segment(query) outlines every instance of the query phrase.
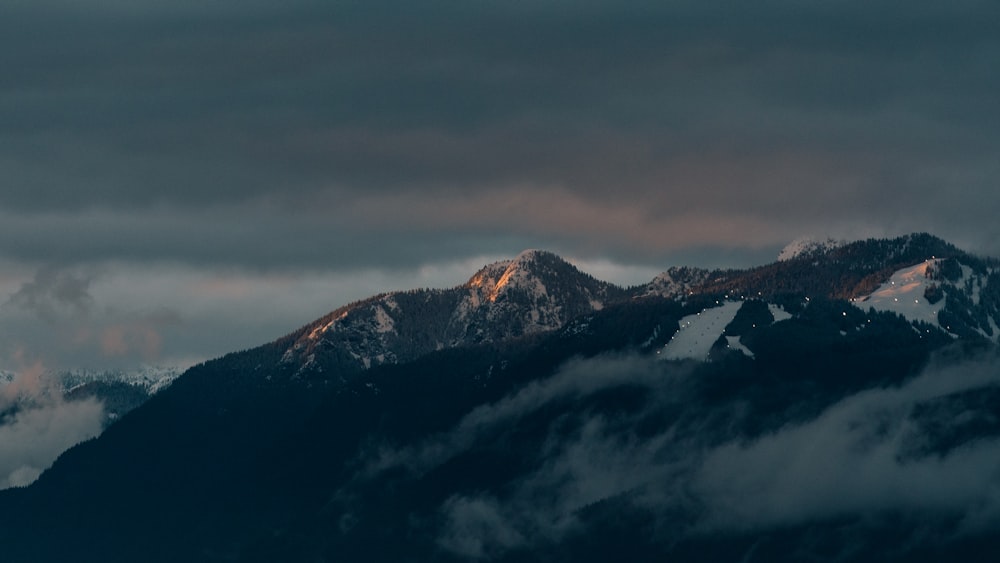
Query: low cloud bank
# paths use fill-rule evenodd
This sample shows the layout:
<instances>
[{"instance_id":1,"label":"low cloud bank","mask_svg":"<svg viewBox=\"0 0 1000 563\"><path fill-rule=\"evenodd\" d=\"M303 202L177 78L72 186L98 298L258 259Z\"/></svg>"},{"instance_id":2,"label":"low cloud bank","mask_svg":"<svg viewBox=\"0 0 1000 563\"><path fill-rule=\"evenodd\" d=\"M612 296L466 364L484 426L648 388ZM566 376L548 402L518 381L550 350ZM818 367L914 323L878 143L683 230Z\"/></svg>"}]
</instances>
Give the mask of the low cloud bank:
<instances>
[{"instance_id":1,"label":"low cloud bank","mask_svg":"<svg viewBox=\"0 0 1000 563\"><path fill-rule=\"evenodd\" d=\"M510 427L558 402L584 405L588 397L626 386L645 390L645 403L626 411L589 406L568 409L546 428L541 446L527 453L529 470L501 486L457 492L440 504L438 546L468 559L490 559L516 549L534 549L586 531L586 509L610 498L662 516L655 528L663 541L744 533L872 515L900 515L927 523L950 522L938 540L980 532L1000 522L1000 421L969 397L1000 391L1000 363L995 358L931 364L924 372L896 387L868 389L837 399L811 419L791 421L761 435L751 435L743 427L743 399L713 403L697 397L690 369L628 355L573 361L548 379L531 384L494 403L475 408L450 431L408 448L382 448L365 470L368 476L392 468L404 468L417 477L492 439L499 428ZM670 420L649 432L649 420Z\"/></svg>"},{"instance_id":2,"label":"low cloud bank","mask_svg":"<svg viewBox=\"0 0 1000 563\"><path fill-rule=\"evenodd\" d=\"M968 362L956 366L932 368L898 388L866 390L841 400L814 419L799 425L789 426L749 443L730 442L707 453L692 476L694 489L710 509L702 525L707 529L751 529L867 513L893 511L910 514L942 515L961 518L963 531L972 531L1000 521L1000 441L997 436L980 436L943 451L933 451L935 438L915 415L922 405L949 400L960 404L962 394L1000 386L1000 366L994 363ZM984 414L971 407L958 407L958 417L932 421L936 425L956 425Z\"/></svg>"}]
</instances>

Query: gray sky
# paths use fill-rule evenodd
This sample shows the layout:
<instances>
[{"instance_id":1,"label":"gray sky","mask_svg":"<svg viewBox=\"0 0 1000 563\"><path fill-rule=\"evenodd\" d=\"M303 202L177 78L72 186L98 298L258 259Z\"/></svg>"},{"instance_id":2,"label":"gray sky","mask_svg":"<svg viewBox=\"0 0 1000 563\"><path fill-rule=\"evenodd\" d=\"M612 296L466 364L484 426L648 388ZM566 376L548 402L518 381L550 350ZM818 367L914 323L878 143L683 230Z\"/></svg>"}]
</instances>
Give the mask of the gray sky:
<instances>
[{"instance_id":1,"label":"gray sky","mask_svg":"<svg viewBox=\"0 0 1000 563\"><path fill-rule=\"evenodd\" d=\"M1000 256L1000 110L1000 5L990 0L942 2L644 2L529 0L522 2L142 1L15 0L0 8L0 356L0 367L191 362L271 340L348 301L383 290L460 284L483 263L530 248L552 249L606 280L635 284L672 265L747 265L771 261L784 244L805 234L853 239L928 230L974 252Z\"/></svg>"}]
</instances>

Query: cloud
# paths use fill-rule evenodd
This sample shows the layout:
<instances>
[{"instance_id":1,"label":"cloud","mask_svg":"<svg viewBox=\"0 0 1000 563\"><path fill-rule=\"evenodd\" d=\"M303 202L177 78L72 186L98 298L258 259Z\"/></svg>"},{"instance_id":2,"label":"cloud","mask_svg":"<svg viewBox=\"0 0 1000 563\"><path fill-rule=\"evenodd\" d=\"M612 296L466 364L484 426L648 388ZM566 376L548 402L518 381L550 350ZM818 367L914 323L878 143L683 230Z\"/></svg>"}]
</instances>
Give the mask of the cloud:
<instances>
[{"instance_id":1,"label":"cloud","mask_svg":"<svg viewBox=\"0 0 1000 563\"><path fill-rule=\"evenodd\" d=\"M9 180L0 200L4 229L0 253L23 260L162 259L296 269L325 260L342 264L432 261L539 246L576 255L624 255L648 265L696 244L753 250L782 244L818 227L834 236L929 229L980 251L999 251L990 214L998 144L991 65L1000 49L990 24L997 8L982 2L912 7L905 13L854 1L826 7L771 3L752 9L733 3L730 18L695 2L563 5L499 6L435 3L418 14L398 1L353 5L295 2L278 7L214 1L209 9L186 2L164 8L107 1L88 13L43 7L66 2L25 3L0 25L0 57L11 57L0 103L7 133L0 135L0 160ZM340 241L366 239L363 253ZM301 205L261 205L285 199Z\"/></svg>"},{"instance_id":2,"label":"cloud","mask_svg":"<svg viewBox=\"0 0 1000 563\"><path fill-rule=\"evenodd\" d=\"M50 466L61 453L75 444L96 436L100 433L104 416L103 405L95 400L87 399L69 402L59 401L27 408L5 418L0 426L0 489L28 485Z\"/></svg>"},{"instance_id":3,"label":"cloud","mask_svg":"<svg viewBox=\"0 0 1000 563\"><path fill-rule=\"evenodd\" d=\"M709 511L701 525L708 529L756 529L830 519L841 516L883 512L897 512L912 515L951 516L965 520L969 532L1000 521L1000 441L995 436L970 440L942 453L912 454L912 450L932 438L913 416L919 405L973 391L980 392L1000 385L1000 372L996 363L971 362L949 367L938 366L897 388L872 389L847 397L805 424L788 426L748 443L734 442L718 447L706 455L694 478L695 493L704 499ZM960 425L961 417L934 422L945 425Z\"/></svg>"},{"instance_id":4,"label":"cloud","mask_svg":"<svg viewBox=\"0 0 1000 563\"><path fill-rule=\"evenodd\" d=\"M495 501L485 498L450 497L445 503L442 509L446 516L445 533L439 542L445 549L462 557L473 559L485 559L513 548L521 547L526 541L521 532L508 521L508 516L500 513L501 509Z\"/></svg>"},{"instance_id":5,"label":"cloud","mask_svg":"<svg viewBox=\"0 0 1000 563\"><path fill-rule=\"evenodd\" d=\"M42 364L37 362L15 374L12 379L6 381L0 389L0 411L4 411L23 401L35 401L47 398L47 394L51 388L48 384ZM18 354L17 360L24 360Z\"/></svg>"},{"instance_id":6,"label":"cloud","mask_svg":"<svg viewBox=\"0 0 1000 563\"><path fill-rule=\"evenodd\" d=\"M595 359L571 361L553 377L531 383L497 402L479 406L463 417L454 428L445 433L433 436L418 444L401 448L385 447L376 452L372 459L365 460L363 473L366 477L390 468L403 467L418 474L438 465L470 447L485 435L501 425L514 424L522 417L553 401L588 395L605 387L632 384L646 385L664 377L657 365L641 358L608 356Z\"/></svg>"},{"instance_id":7,"label":"cloud","mask_svg":"<svg viewBox=\"0 0 1000 563\"><path fill-rule=\"evenodd\" d=\"M343 305L382 292L423 287L452 287L465 282L481 266L509 256L483 254L467 259L399 266L391 270L357 266L345 272L333 270L325 263L307 271L245 269L229 265L197 266L171 261L146 262L114 261L62 268L50 266L28 269L3 268L9 278L0 278L0 290L12 295L26 293L24 287L37 287L36 278L86 280L86 299L80 300L86 308L46 298L35 300L44 305L45 318L35 309L18 306L11 297L0 309L0 369L9 369L38 359L51 369L135 369L139 364L184 367L236 350L246 349L270 342Z\"/></svg>"},{"instance_id":8,"label":"cloud","mask_svg":"<svg viewBox=\"0 0 1000 563\"><path fill-rule=\"evenodd\" d=\"M15 375L14 380L0 388L0 447L0 489L25 486L34 481L63 451L80 442L99 435L104 419L103 404L92 398L67 402L63 400L61 390L46 379L39 363Z\"/></svg>"},{"instance_id":9,"label":"cloud","mask_svg":"<svg viewBox=\"0 0 1000 563\"><path fill-rule=\"evenodd\" d=\"M464 493L451 496L440 507L444 522L438 542L441 547L456 554L481 559L489 559L511 549L553 545L573 534L586 533L587 525L579 516L581 511L596 503L624 495L636 495L635 501L649 506L654 499L659 508L674 503L680 505L687 502L677 481L684 478L689 461L668 454L677 438L667 434L643 440L598 415L585 421L573 436L550 436L537 460L538 468L512 485L502 499L483 493ZM668 492L665 483L674 484Z\"/></svg>"},{"instance_id":10,"label":"cloud","mask_svg":"<svg viewBox=\"0 0 1000 563\"><path fill-rule=\"evenodd\" d=\"M38 269L33 280L23 284L19 290L11 295L4 307L15 307L35 315L50 323L65 315L78 316L87 314L93 305L93 299L89 292L92 279L89 275L63 270L50 266Z\"/></svg>"},{"instance_id":11,"label":"cloud","mask_svg":"<svg viewBox=\"0 0 1000 563\"><path fill-rule=\"evenodd\" d=\"M100 347L103 354L108 357L118 357L125 356L131 353L135 353L148 361L155 361L159 358L162 347L163 338L154 324L146 322L127 324L115 324L104 328L100 336Z\"/></svg>"},{"instance_id":12,"label":"cloud","mask_svg":"<svg viewBox=\"0 0 1000 563\"><path fill-rule=\"evenodd\" d=\"M22 282L0 309L0 334L4 343L0 351L0 366L7 368L33 362L43 362L54 370L81 368L135 366L139 363L155 363L161 359L165 331L174 331L182 322L176 313L162 306L144 304L126 304L116 295L107 295L105 285L113 281L107 277L113 270L95 267L61 268L49 265L38 269L31 280Z\"/></svg>"},{"instance_id":13,"label":"cloud","mask_svg":"<svg viewBox=\"0 0 1000 563\"><path fill-rule=\"evenodd\" d=\"M564 420L564 425L580 425L567 437L565 428L548 436L532 462L539 468L515 482L509 492L501 497L488 493L456 493L445 500L439 510L444 523L437 543L445 550L473 559L489 559L511 549L557 541L567 534L580 531L577 512L592 503L650 485L678 472L678 460L662 454L674 437L670 433L642 440L626 428L628 420L613 420L588 412L589 418ZM417 477L482 443L488 443L505 430L516 426L526 417L555 404L572 404L601 391L622 387L637 387L651 390L666 403L680 401L689 369L633 355L611 355L569 361L550 378L534 381L498 401L476 407L447 432L435 435L417 444L399 447L384 445L362 456L353 487L382 473L402 469Z\"/></svg>"},{"instance_id":14,"label":"cloud","mask_svg":"<svg viewBox=\"0 0 1000 563\"><path fill-rule=\"evenodd\" d=\"M352 486L390 470L404 469L418 478L460 455L492 442L530 417L534 428L541 412L559 413L519 464L530 469L499 487L455 491L440 503L438 546L464 558L489 560L512 550L546 547L588 531L587 508L614 499L663 520L650 523L652 538L667 545L678 540L761 532L856 518L862 531L882 517L903 516L914 541L948 541L989 530L1000 522L1000 439L991 429L996 422L991 410L973 398L1000 393L1000 371L995 357L933 361L921 374L897 386L866 389L832 401L812 419L790 421L761 435L746 432L746 404L705 399L686 369L640 357L622 356L571 361L548 379L533 382L498 401L474 408L449 431L412 446L382 446L366 463ZM605 411L597 407L573 408L604 392L624 386L644 390L645 401L630 411Z\"/></svg>"}]
</instances>

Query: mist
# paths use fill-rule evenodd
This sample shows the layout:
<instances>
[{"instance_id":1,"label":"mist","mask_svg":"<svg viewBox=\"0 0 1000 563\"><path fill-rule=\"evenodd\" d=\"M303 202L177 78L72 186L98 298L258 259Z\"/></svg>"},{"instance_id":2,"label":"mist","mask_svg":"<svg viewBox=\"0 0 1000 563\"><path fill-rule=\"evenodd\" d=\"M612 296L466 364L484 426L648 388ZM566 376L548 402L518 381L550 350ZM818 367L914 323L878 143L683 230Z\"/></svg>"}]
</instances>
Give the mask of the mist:
<instances>
[{"instance_id":1,"label":"mist","mask_svg":"<svg viewBox=\"0 0 1000 563\"><path fill-rule=\"evenodd\" d=\"M657 516L652 525L660 543L766 531L844 519L905 517L921 535L931 528L942 541L980 532L1000 522L1000 423L988 408L969 399L1000 392L1000 363L995 356L932 362L916 376L894 386L865 388L833 399L810 417L791 419L764 431L751 430L752 399L714 400L701 395L698 367L632 355L618 355L571 361L547 379L528 384L497 401L473 409L450 430L415 445L396 447L384 445L368 457L365 478L399 467L418 477L517 428L521 421L544 412L558 412L525 463L532 468L497 489L456 490L439 505L438 547L454 555L473 560L490 560L515 551L538 549L587 532L587 509L610 499ZM623 389L642 390L640 406L623 410L602 408L599 396ZM651 421L662 421L651 431Z\"/></svg>"},{"instance_id":2,"label":"mist","mask_svg":"<svg viewBox=\"0 0 1000 563\"><path fill-rule=\"evenodd\" d=\"M104 419L104 409L101 402L92 398L69 401L63 399L61 388L45 376L39 363L15 375L14 379L0 387L0 489L28 486L67 449L100 433Z\"/></svg>"}]
</instances>

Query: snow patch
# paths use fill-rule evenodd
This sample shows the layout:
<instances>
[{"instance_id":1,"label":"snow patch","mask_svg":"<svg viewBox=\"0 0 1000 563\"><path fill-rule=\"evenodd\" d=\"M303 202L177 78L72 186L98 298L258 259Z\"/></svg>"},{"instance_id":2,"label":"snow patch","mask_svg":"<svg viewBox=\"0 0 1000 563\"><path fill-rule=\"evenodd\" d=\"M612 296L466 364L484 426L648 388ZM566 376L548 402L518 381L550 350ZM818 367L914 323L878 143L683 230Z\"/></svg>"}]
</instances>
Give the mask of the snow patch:
<instances>
[{"instance_id":1,"label":"snow patch","mask_svg":"<svg viewBox=\"0 0 1000 563\"><path fill-rule=\"evenodd\" d=\"M394 321L382 307L376 306L374 309L375 331L382 334L393 332L395 331Z\"/></svg>"},{"instance_id":2,"label":"snow patch","mask_svg":"<svg viewBox=\"0 0 1000 563\"><path fill-rule=\"evenodd\" d=\"M711 348L742 306L742 302L726 301L721 306L707 309L693 315L686 316L679 321L680 328L662 350L661 356L666 359L682 359L686 358L707 360Z\"/></svg>"},{"instance_id":3,"label":"snow patch","mask_svg":"<svg viewBox=\"0 0 1000 563\"><path fill-rule=\"evenodd\" d=\"M781 306L772 304L767 304L770 312L774 318L775 323L779 322L793 318L793 315L784 310Z\"/></svg>"},{"instance_id":4,"label":"snow patch","mask_svg":"<svg viewBox=\"0 0 1000 563\"><path fill-rule=\"evenodd\" d=\"M974 272L972 268L963 264L959 264L962 271L962 277L954 284L956 288L966 292L970 298L973 304L978 306L980 302L980 294L982 287L982 280Z\"/></svg>"},{"instance_id":5,"label":"snow patch","mask_svg":"<svg viewBox=\"0 0 1000 563\"><path fill-rule=\"evenodd\" d=\"M933 259L895 272L891 278L870 295L853 300L854 305L866 311L870 306L876 310L896 313L911 321L922 321L938 325L937 315L944 307L945 303L943 299L934 304L929 303L924 296L925 290L934 283L927 276L928 268L938 263L942 259Z\"/></svg>"},{"instance_id":6,"label":"snow patch","mask_svg":"<svg viewBox=\"0 0 1000 563\"><path fill-rule=\"evenodd\" d=\"M726 336L727 341L729 348L740 351L752 359L754 356L753 352L742 343L739 336Z\"/></svg>"},{"instance_id":7,"label":"snow patch","mask_svg":"<svg viewBox=\"0 0 1000 563\"><path fill-rule=\"evenodd\" d=\"M826 252L844 245L844 241L840 241L830 238L824 240L813 237L805 237L793 241L783 248L778 257L778 261L787 261L802 256L818 254Z\"/></svg>"},{"instance_id":8,"label":"snow patch","mask_svg":"<svg viewBox=\"0 0 1000 563\"><path fill-rule=\"evenodd\" d=\"M647 286L644 296L658 296L670 299L675 299L686 296L691 292L694 286L705 281L709 275L709 271L696 268L680 267L673 267L655 277Z\"/></svg>"}]
</instances>

